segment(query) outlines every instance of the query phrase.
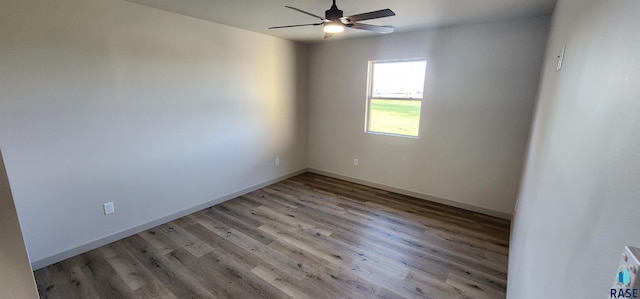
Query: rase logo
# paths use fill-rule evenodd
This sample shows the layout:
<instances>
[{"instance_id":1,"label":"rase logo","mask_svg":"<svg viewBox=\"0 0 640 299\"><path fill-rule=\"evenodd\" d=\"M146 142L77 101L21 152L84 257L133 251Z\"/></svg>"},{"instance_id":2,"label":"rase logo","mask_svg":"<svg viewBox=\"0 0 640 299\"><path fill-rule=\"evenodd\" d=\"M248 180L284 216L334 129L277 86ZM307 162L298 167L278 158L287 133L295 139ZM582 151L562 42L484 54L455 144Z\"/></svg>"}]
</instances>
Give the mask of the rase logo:
<instances>
[{"instance_id":1,"label":"rase logo","mask_svg":"<svg viewBox=\"0 0 640 299\"><path fill-rule=\"evenodd\" d=\"M624 269L618 273L618 278L619 288L614 288L610 289L610 298L638 298L638 288L628 288L629 284L631 281L631 274L628 269Z\"/></svg>"}]
</instances>

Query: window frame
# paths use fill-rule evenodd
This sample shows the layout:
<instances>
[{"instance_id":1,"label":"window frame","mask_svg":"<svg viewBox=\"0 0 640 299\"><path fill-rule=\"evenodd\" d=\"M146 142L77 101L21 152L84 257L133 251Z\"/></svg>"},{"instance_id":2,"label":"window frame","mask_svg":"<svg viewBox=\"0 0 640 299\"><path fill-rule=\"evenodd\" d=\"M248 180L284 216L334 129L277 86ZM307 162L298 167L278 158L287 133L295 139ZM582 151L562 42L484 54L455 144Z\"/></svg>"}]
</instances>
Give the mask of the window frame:
<instances>
[{"instance_id":1,"label":"window frame","mask_svg":"<svg viewBox=\"0 0 640 299\"><path fill-rule=\"evenodd\" d=\"M370 60L368 63L368 71L366 99L365 124L364 132L370 134L391 136L420 139L420 121L422 114L422 105L425 97L427 68L427 61L426 57L418 57L416 58L393 59L375 60ZM425 73L423 85L422 98L410 98L388 97L373 97L373 78L374 66L375 64L390 63L415 62L420 61L425 63ZM375 131L370 130L371 120L371 100L390 100L413 101L420 101L420 109L417 135L400 134Z\"/></svg>"}]
</instances>

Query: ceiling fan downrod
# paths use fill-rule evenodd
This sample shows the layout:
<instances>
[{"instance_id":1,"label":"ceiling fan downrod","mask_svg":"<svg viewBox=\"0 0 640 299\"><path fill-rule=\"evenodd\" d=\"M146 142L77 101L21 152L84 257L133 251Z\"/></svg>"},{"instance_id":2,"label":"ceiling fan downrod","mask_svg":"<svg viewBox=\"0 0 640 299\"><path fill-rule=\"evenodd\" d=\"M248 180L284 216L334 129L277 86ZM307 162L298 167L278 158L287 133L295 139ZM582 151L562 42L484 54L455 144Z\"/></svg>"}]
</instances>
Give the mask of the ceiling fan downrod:
<instances>
[{"instance_id":1,"label":"ceiling fan downrod","mask_svg":"<svg viewBox=\"0 0 640 299\"><path fill-rule=\"evenodd\" d=\"M325 11L325 18L332 21L339 21L343 16L343 11L339 9L338 8L336 4L336 0L333 0L333 4L329 10Z\"/></svg>"}]
</instances>

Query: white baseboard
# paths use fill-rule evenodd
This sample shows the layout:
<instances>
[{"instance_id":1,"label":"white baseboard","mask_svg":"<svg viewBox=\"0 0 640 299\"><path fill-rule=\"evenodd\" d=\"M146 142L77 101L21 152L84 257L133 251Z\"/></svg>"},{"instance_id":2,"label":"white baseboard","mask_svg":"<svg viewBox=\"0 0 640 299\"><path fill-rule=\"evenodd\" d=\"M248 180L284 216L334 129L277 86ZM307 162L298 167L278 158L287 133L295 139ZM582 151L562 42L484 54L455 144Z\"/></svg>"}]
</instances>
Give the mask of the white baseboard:
<instances>
[{"instance_id":1,"label":"white baseboard","mask_svg":"<svg viewBox=\"0 0 640 299\"><path fill-rule=\"evenodd\" d=\"M258 184L210 201L181 211L126 230L113 234L101 239L90 242L85 244L36 261L31 262L32 268L36 270L72 257L119 240L128 237L157 226L174 220L237 197L300 174L307 172L305 168Z\"/></svg>"},{"instance_id":2,"label":"white baseboard","mask_svg":"<svg viewBox=\"0 0 640 299\"><path fill-rule=\"evenodd\" d=\"M318 174L355 183L376 188L409 196L447 205L467 210L500 218L510 220L512 219L512 215L505 213L472 205L467 204L454 201L429 195L406 190L394 187L367 181L359 179L312 168L308 168L306 171Z\"/></svg>"},{"instance_id":3,"label":"white baseboard","mask_svg":"<svg viewBox=\"0 0 640 299\"><path fill-rule=\"evenodd\" d=\"M398 188L333 173L316 169L309 168L296 171L261 183L227 195L158 219L152 221L108 236L39 260L31 262L32 268L36 270L72 257L119 240L196 212L259 189L306 172L310 172L372 187L447 205L460 208L479 213L510 220L512 215L484 208L466 204Z\"/></svg>"}]
</instances>

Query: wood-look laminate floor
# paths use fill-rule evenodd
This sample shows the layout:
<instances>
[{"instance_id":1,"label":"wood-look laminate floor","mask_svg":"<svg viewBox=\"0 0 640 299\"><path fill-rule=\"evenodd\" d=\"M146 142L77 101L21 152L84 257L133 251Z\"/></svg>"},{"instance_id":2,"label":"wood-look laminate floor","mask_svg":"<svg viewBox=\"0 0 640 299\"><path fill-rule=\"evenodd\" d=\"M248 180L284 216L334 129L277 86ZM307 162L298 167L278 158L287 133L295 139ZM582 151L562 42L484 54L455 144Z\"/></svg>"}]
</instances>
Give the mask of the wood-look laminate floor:
<instances>
[{"instance_id":1,"label":"wood-look laminate floor","mask_svg":"<svg viewBox=\"0 0 640 299\"><path fill-rule=\"evenodd\" d=\"M310 173L306 173L245 195L36 271L35 276L41 298L384 298L505 298L509 226L509 221Z\"/></svg>"}]
</instances>

